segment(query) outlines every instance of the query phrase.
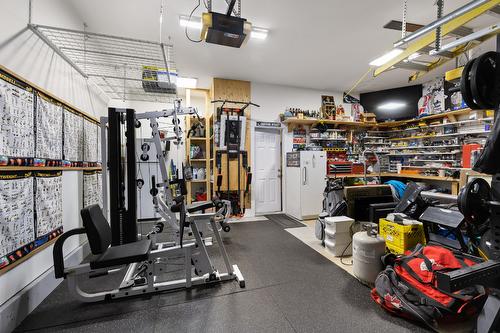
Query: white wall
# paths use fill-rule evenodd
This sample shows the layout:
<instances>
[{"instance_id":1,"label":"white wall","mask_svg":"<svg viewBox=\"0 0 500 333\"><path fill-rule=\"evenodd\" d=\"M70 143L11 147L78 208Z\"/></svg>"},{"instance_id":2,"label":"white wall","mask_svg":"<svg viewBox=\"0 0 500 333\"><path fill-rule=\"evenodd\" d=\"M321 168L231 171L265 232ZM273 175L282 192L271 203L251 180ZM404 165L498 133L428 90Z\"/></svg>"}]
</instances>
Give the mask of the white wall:
<instances>
[{"instance_id":1,"label":"white wall","mask_svg":"<svg viewBox=\"0 0 500 333\"><path fill-rule=\"evenodd\" d=\"M56 54L42 41L27 28L28 18L28 0L0 0L0 7L3 13L0 25L0 63L4 66L28 80L85 112L98 117L106 112L107 106L107 98L87 83L85 79ZM52 268L52 245L4 274L0 275L0 310L3 310L7 300L11 299L33 281ZM77 29L82 29L83 22L65 0L33 0L33 23ZM82 204L82 172L66 171L63 174L63 221L65 231L80 226L79 212ZM81 241L77 238L68 242L65 253L72 251L79 247ZM36 308L37 304L29 304L30 308ZM1 327L6 327L3 322Z\"/></svg>"},{"instance_id":2,"label":"white wall","mask_svg":"<svg viewBox=\"0 0 500 333\"><path fill-rule=\"evenodd\" d=\"M78 108L94 116L100 116L105 110L108 98L93 85L89 83L39 38L27 29L28 17L28 0L0 0L0 7L4 13L0 26L0 63L11 70L28 80ZM53 26L77 29L83 30L83 22L65 0L32 0L32 23Z\"/></svg>"},{"instance_id":3,"label":"white wall","mask_svg":"<svg viewBox=\"0 0 500 333\"><path fill-rule=\"evenodd\" d=\"M319 110L321 103L321 95L330 95L334 96L336 104L343 104L347 116L350 115L351 108L349 104L342 103L342 92L331 92L309 89L259 83L252 82L251 87L252 102L260 105L260 108L253 107L251 115L252 122L251 129L251 135L252 157L255 157L254 145L255 147L255 121L274 121L279 122L279 114L284 113L287 108L300 108L304 110ZM292 151L293 146L292 139L292 133L288 133L288 129L284 128L282 132L282 171L283 179L285 179L286 165L285 161L286 153ZM286 207L285 196L286 190L286 184L283 180L282 185L282 195L283 207ZM252 209L248 215L254 214L255 202L255 198L252 194ZM255 170L255 158L252 158L252 170Z\"/></svg>"}]
</instances>

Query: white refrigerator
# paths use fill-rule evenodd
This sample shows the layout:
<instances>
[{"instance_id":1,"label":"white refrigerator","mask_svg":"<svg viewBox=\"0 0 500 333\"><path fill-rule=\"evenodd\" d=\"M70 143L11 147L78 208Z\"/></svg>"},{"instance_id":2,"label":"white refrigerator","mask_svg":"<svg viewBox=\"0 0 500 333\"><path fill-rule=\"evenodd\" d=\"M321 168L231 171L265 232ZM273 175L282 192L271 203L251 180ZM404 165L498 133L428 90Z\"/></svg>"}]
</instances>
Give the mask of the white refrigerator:
<instances>
[{"instance_id":1,"label":"white refrigerator","mask_svg":"<svg viewBox=\"0 0 500 333\"><path fill-rule=\"evenodd\" d=\"M322 210L323 193L325 186L327 163L326 152L320 151L301 151L299 152L287 153L286 164L286 214L299 220L305 220L315 218Z\"/></svg>"}]
</instances>

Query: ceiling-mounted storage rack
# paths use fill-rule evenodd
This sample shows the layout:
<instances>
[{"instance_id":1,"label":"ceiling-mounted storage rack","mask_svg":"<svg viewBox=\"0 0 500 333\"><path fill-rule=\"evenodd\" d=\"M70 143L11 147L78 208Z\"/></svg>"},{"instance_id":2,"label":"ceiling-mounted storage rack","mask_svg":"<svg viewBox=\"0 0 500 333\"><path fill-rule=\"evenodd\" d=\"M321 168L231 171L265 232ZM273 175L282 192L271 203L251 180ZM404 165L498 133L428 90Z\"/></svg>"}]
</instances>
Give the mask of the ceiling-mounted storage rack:
<instances>
[{"instance_id":1,"label":"ceiling-mounted storage rack","mask_svg":"<svg viewBox=\"0 0 500 333\"><path fill-rule=\"evenodd\" d=\"M28 24L28 28L41 39L78 72L101 89L106 95L113 99L161 102L171 103L176 96L175 89L165 89L166 86L175 88L176 75L176 66L174 60L173 46L169 44L84 31L33 24ZM162 73L152 78L144 74L145 69ZM144 89L145 84L148 89Z\"/></svg>"},{"instance_id":2,"label":"ceiling-mounted storage rack","mask_svg":"<svg viewBox=\"0 0 500 333\"><path fill-rule=\"evenodd\" d=\"M396 68L415 70L415 72L409 77L409 81L414 81L421 77L430 71L457 57L467 51L475 47L500 32L497 24L492 25L478 31L473 31L464 25L484 14L491 13L497 14L500 10L500 0L474 0L469 3L425 26L411 33L406 35L400 40L394 43L394 50L398 50L399 54L375 69L372 75L377 76L389 70ZM441 39L451 35L463 37L445 45L441 45Z\"/></svg>"}]
</instances>

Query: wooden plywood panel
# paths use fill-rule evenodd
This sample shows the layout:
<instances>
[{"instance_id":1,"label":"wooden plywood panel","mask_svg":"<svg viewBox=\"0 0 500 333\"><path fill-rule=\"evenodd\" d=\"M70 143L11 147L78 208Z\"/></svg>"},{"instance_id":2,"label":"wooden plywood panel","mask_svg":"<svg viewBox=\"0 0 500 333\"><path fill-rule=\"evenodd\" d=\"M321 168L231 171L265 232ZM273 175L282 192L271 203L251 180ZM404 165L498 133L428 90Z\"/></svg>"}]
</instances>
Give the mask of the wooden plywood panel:
<instances>
[{"instance_id":1,"label":"wooden plywood panel","mask_svg":"<svg viewBox=\"0 0 500 333\"><path fill-rule=\"evenodd\" d=\"M231 80L218 78L214 78L211 91L212 100L229 100L246 102L251 100L251 84L249 81ZM251 165L251 132L250 123L251 107L248 107L245 111L245 115L247 119L246 124L245 147L248 157L248 165ZM238 159L234 158L229 161L230 173L230 177L229 182L230 186L230 190L238 190ZM221 191L227 190L227 157L224 153L222 157L221 166L221 173L223 176L223 182L221 187ZM240 188L242 192L242 197L246 186L246 174L240 159ZM246 207L250 209L251 195L250 192L246 197ZM233 108L242 107L240 105L228 103L224 107ZM218 170L214 168L214 181L216 182ZM219 105L221 103L214 105L214 112Z\"/></svg>"}]
</instances>

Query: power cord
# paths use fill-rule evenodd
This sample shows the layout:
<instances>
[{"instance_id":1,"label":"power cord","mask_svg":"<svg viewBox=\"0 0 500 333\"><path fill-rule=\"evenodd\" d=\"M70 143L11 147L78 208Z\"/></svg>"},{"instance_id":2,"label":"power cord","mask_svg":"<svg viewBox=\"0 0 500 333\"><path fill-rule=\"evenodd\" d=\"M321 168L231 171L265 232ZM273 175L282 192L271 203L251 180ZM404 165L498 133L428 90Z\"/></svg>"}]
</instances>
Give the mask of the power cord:
<instances>
[{"instance_id":1,"label":"power cord","mask_svg":"<svg viewBox=\"0 0 500 333\"><path fill-rule=\"evenodd\" d=\"M202 39L198 40L194 40L191 38L190 37L188 33L189 21L190 23L193 14L199 7L201 3L201 0L198 0L198 4L194 7L189 16L187 26L186 24L185 30L185 34L188 40L195 43L199 43L203 41ZM205 2L205 0L204 0L204 4Z\"/></svg>"},{"instance_id":2,"label":"power cord","mask_svg":"<svg viewBox=\"0 0 500 333\"><path fill-rule=\"evenodd\" d=\"M349 232L350 234L351 240L347 245L342 252L340 256L340 261L343 265L348 266L352 266L353 264L353 262L352 259L350 263L348 263L344 262L343 259L348 256L345 255L345 253L349 247L352 243L352 238L354 234L353 228L355 224L360 223L356 221L352 223L349 228Z\"/></svg>"}]
</instances>

